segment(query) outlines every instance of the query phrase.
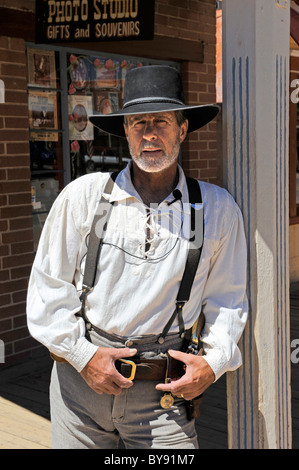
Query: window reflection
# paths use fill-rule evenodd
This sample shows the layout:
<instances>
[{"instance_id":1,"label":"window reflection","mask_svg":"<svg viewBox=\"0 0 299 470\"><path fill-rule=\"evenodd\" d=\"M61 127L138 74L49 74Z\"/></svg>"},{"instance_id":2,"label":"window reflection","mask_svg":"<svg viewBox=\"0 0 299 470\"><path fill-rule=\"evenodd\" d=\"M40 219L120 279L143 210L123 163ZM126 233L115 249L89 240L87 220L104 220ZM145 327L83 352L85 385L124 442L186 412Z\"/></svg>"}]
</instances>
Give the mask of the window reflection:
<instances>
[{"instance_id":1,"label":"window reflection","mask_svg":"<svg viewBox=\"0 0 299 470\"><path fill-rule=\"evenodd\" d=\"M143 66L142 62L99 57L97 56L68 54L68 102L71 169L71 179L74 179L86 173L98 171L106 172L121 169L127 164L130 158L126 140L109 135L93 127L87 120L87 116L96 112L103 114L114 112L121 108L123 103L123 88L126 74L131 68Z\"/></svg>"}]
</instances>

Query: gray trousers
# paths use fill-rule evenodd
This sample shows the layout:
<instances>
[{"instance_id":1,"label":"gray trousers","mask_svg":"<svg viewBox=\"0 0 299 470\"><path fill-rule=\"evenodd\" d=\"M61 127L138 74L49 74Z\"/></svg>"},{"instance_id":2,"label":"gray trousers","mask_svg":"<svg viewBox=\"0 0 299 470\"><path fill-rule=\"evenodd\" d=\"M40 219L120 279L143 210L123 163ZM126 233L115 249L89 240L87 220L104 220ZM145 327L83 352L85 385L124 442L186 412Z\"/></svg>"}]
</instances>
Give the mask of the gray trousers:
<instances>
[{"instance_id":1,"label":"gray trousers","mask_svg":"<svg viewBox=\"0 0 299 470\"><path fill-rule=\"evenodd\" d=\"M78 372L69 364L54 363L51 380L50 393L52 440L53 449L117 449L121 439L125 449L197 449L198 446L194 420L189 421L186 416L184 400L180 398L176 398L173 406L167 411L160 407L161 392L156 390L155 386L158 382L136 380L131 388L123 390L119 396L103 394L99 395L90 388ZM173 335L168 337L162 346L155 343L139 344L137 339L132 347L136 347L140 356L150 358L156 357L169 349L179 349L181 345L181 339ZM92 333L92 342L100 346L111 347L123 347L119 341L112 341Z\"/></svg>"}]
</instances>

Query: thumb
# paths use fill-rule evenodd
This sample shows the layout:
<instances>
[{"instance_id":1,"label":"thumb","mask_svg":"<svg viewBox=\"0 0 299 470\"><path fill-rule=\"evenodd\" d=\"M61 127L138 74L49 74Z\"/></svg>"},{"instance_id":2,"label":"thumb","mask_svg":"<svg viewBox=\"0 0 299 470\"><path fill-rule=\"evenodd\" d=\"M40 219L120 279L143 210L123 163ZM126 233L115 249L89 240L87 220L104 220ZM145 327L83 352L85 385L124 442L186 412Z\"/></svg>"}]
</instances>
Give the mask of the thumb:
<instances>
[{"instance_id":1,"label":"thumb","mask_svg":"<svg viewBox=\"0 0 299 470\"><path fill-rule=\"evenodd\" d=\"M118 359L123 358L130 357L134 356L137 352L137 349L133 348L134 349L128 348L119 348L121 349L116 349L116 351L114 355L115 359Z\"/></svg>"},{"instance_id":2,"label":"thumb","mask_svg":"<svg viewBox=\"0 0 299 470\"><path fill-rule=\"evenodd\" d=\"M189 357L188 357L189 355L180 351L170 349L170 350L167 351L169 355L175 359L176 359L184 363L185 364L186 364L190 361L188 361Z\"/></svg>"}]
</instances>

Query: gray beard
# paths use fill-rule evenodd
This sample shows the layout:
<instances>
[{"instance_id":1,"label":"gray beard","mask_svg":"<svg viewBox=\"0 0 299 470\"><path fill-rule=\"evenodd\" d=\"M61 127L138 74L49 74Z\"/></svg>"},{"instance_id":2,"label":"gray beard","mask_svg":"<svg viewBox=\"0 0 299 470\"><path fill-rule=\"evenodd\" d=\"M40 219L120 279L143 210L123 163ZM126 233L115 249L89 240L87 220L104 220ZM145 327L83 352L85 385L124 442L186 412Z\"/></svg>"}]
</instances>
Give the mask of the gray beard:
<instances>
[{"instance_id":1,"label":"gray beard","mask_svg":"<svg viewBox=\"0 0 299 470\"><path fill-rule=\"evenodd\" d=\"M170 155L166 155L165 151L160 159L155 158L151 158L150 155L146 156L142 156L142 148L139 155L134 154L131 146L129 140L128 143L130 154L132 158L135 163L141 170L151 172L157 172L165 169L171 166L177 159L179 154L180 146L180 136L179 132L178 132L175 144ZM145 146L148 148L156 148L155 144L146 144Z\"/></svg>"}]
</instances>

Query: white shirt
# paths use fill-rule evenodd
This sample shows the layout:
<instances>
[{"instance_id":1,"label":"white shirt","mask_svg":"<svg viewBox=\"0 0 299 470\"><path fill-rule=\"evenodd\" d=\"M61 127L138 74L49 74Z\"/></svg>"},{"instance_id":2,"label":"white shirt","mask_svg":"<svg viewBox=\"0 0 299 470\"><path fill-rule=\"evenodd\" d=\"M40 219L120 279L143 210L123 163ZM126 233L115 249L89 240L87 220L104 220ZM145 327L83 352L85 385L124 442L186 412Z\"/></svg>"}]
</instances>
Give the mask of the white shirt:
<instances>
[{"instance_id":1,"label":"white shirt","mask_svg":"<svg viewBox=\"0 0 299 470\"><path fill-rule=\"evenodd\" d=\"M149 209L151 217L131 181L129 164L117 177L111 195L106 195L107 200L114 203L100 255L95 285L92 291L88 294L86 314L92 324L108 332L126 337L160 334L175 309L175 302L185 265L189 245L190 223L187 186L184 174L180 166L178 187L183 198L168 206L173 199L172 193L158 207ZM83 320L75 315L81 308L79 297L81 290L88 236L94 215L109 175L105 173L93 173L79 178L66 186L54 203L45 223L30 277L27 302L28 325L32 336L42 343L53 353L63 357L80 372L98 349L85 338L85 326ZM205 325L201 338L204 344L205 358L213 370L217 379L224 373L240 366L242 361L237 343L245 326L247 315L246 280L246 245L241 213L236 203L226 190L208 183L200 182L204 212L204 241L202 253L189 300L184 307L183 316L186 329L191 327L201 312L205 314ZM171 328L170 333L178 332L178 323L176 319Z\"/></svg>"}]
</instances>

